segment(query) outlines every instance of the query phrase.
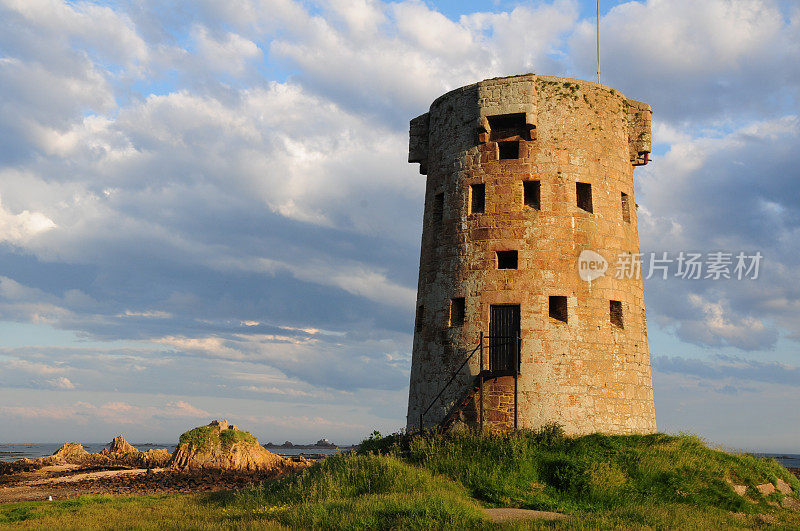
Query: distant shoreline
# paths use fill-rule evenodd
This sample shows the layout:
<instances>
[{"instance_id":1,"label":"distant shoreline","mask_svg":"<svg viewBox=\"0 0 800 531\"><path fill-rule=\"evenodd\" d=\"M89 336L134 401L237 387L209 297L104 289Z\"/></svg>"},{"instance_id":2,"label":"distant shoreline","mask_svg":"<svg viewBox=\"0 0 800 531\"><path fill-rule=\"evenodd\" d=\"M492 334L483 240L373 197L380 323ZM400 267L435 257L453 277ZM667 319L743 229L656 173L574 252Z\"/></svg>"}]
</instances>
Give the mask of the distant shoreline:
<instances>
[{"instance_id":1,"label":"distant shoreline","mask_svg":"<svg viewBox=\"0 0 800 531\"><path fill-rule=\"evenodd\" d=\"M22 458L33 459L49 456L59 449L64 443L0 443L0 462L13 462ZM349 451L358 445L343 445L321 446L314 444L300 444L289 446L264 444L263 447L277 454L287 456L298 455L302 453L317 454L331 454L342 451ZM135 447L147 449L152 448L164 448L171 453L176 449L176 443L149 443L134 444ZM97 453L108 447L108 443L82 443L83 447L91 453Z\"/></svg>"},{"instance_id":2,"label":"distant shoreline","mask_svg":"<svg viewBox=\"0 0 800 531\"><path fill-rule=\"evenodd\" d=\"M12 462L22 458L36 458L51 455L64 443L0 443L0 462ZM298 455L294 453L309 450L313 453L332 453L355 449L359 445L338 445L322 446L315 444L294 444L290 446L285 443L280 445L267 443L262 446L278 454L285 452L289 455ZM785 453L742 452L761 457L769 457L775 459L784 467L800 471L800 453ZM133 444L138 448L165 448L171 453L175 448L176 444L157 443L147 442L149 443ZM107 447L109 443L84 443L83 445L89 452L97 452Z\"/></svg>"},{"instance_id":3,"label":"distant shoreline","mask_svg":"<svg viewBox=\"0 0 800 531\"><path fill-rule=\"evenodd\" d=\"M266 443L261 446L270 450L275 449L300 449L323 450L350 450L355 448L359 445L326 445L306 444L308 445L298 444L287 445L285 444L279 445Z\"/></svg>"}]
</instances>

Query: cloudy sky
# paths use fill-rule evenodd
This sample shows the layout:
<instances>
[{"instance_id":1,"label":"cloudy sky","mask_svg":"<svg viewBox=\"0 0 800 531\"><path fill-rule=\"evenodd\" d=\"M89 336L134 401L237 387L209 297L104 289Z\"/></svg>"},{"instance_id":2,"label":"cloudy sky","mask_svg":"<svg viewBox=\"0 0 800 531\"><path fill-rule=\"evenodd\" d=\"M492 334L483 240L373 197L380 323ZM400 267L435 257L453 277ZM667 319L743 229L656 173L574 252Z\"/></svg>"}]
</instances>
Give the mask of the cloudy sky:
<instances>
[{"instance_id":1,"label":"cloudy sky","mask_svg":"<svg viewBox=\"0 0 800 531\"><path fill-rule=\"evenodd\" d=\"M123 1L0 0L0 425L0 441L105 441L121 432L134 441L173 441L187 428L224 416L267 440L354 442L373 430L395 431L405 422L424 180L407 161L407 124L444 91L488 77L528 72L594 78L594 1L512 2L332 0ZM603 82L654 106L652 164L636 170L642 250L647 252L762 252L758 280L689 280L656 276L645 283L658 423L663 432L691 431L733 448L800 452L800 3L766 0L651 0L644 2L601 1Z\"/></svg>"}]
</instances>

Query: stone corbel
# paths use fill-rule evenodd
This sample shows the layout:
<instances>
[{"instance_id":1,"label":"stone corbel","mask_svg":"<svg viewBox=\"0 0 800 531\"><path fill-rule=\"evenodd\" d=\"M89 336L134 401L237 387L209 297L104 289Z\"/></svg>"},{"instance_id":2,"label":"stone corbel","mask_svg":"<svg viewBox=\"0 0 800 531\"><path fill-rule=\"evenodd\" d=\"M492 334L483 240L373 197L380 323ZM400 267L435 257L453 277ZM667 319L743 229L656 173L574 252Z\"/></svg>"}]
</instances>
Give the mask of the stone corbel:
<instances>
[{"instance_id":1,"label":"stone corbel","mask_svg":"<svg viewBox=\"0 0 800 531\"><path fill-rule=\"evenodd\" d=\"M627 99L627 118L630 161L633 166L637 166L646 165L649 161L652 141L651 134L651 117L652 113L650 105L631 99Z\"/></svg>"},{"instance_id":2,"label":"stone corbel","mask_svg":"<svg viewBox=\"0 0 800 531\"><path fill-rule=\"evenodd\" d=\"M408 163L412 163L416 162L420 164L419 171L423 175L427 174L429 143L429 112L410 120L409 147Z\"/></svg>"}]
</instances>

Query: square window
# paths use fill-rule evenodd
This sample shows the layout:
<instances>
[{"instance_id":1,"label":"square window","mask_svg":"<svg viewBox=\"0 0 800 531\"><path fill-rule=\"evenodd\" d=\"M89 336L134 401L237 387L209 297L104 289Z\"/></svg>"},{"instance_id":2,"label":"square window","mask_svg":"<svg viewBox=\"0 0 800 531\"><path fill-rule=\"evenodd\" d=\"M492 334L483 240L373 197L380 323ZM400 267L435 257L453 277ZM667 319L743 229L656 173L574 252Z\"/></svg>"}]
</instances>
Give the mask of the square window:
<instances>
[{"instance_id":1,"label":"square window","mask_svg":"<svg viewBox=\"0 0 800 531\"><path fill-rule=\"evenodd\" d=\"M465 316L465 298L461 297L451 299L450 304L450 326L454 327L463 325Z\"/></svg>"},{"instance_id":2,"label":"square window","mask_svg":"<svg viewBox=\"0 0 800 531\"><path fill-rule=\"evenodd\" d=\"M505 141L503 142L498 142L498 157L500 160L513 159L519 159L519 141Z\"/></svg>"},{"instance_id":3,"label":"square window","mask_svg":"<svg viewBox=\"0 0 800 531\"><path fill-rule=\"evenodd\" d=\"M621 301L610 300L610 320L611 324L616 326L620 328L624 328L623 319L623 314L622 305Z\"/></svg>"},{"instance_id":4,"label":"square window","mask_svg":"<svg viewBox=\"0 0 800 531\"><path fill-rule=\"evenodd\" d=\"M593 212L592 203L592 195L591 186L589 183L585 183L577 182L576 184L577 206L583 210L591 213Z\"/></svg>"},{"instance_id":5,"label":"square window","mask_svg":"<svg viewBox=\"0 0 800 531\"><path fill-rule=\"evenodd\" d=\"M549 296L549 315L550 317L566 323L568 319L567 300L566 296Z\"/></svg>"},{"instance_id":6,"label":"square window","mask_svg":"<svg viewBox=\"0 0 800 531\"><path fill-rule=\"evenodd\" d=\"M490 136L490 141L495 141L517 137L529 137L530 126L526 122L526 117L525 113L511 113L513 114L496 115L487 117L491 131Z\"/></svg>"},{"instance_id":7,"label":"square window","mask_svg":"<svg viewBox=\"0 0 800 531\"><path fill-rule=\"evenodd\" d=\"M518 269L518 251L514 250L512 251L496 251L497 259L497 265L498 269Z\"/></svg>"},{"instance_id":8,"label":"square window","mask_svg":"<svg viewBox=\"0 0 800 531\"><path fill-rule=\"evenodd\" d=\"M623 221L630 224L631 219L630 215L629 196L623 192L621 194L621 204Z\"/></svg>"},{"instance_id":9,"label":"square window","mask_svg":"<svg viewBox=\"0 0 800 531\"><path fill-rule=\"evenodd\" d=\"M540 181L536 180L530 181L523 181L524 201L524 205L540 211Z\"/></svg>"},{"instance_id":10,"label":"square window","mask_svg":"<svg viewBox=\"0 0 800 531\"><path fill-rule=\"evenodd\" d=\"M417 308L415 328L417 332L418 331L422 330L423 325L424 313L424 305L421 305Z\"/></svg>"},{"instance_id":11,"label":"square window","mask_svg":"<svg viewBox=\"0 0 800 531\"><path fill-rule=\"evenodd\" d=\"M474 184L470 186L470 213L485 213L485 184Z\"/></svg>"}]
</instances>

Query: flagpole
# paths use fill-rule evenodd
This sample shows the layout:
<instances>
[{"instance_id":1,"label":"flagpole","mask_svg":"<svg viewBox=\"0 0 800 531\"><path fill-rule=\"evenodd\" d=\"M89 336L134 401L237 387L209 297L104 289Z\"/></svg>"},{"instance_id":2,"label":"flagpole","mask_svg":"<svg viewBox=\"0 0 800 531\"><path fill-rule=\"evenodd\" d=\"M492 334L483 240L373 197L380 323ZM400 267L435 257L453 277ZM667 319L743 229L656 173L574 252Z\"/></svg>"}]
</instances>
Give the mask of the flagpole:
<instances>
[{"instance_id":1,"label":"flagpole","mask_svg":"<svg viewBox=\"0 0 800 531\"><path fill-rule=\"evenodd\" d=\"M599 33L600 29L599 8L599 0L597 0L596 5L597 8L596 13L597 13L596 18L596 28L597 60L597 80L600 84L600 40Z\"/></svg>"}]
</instances>

